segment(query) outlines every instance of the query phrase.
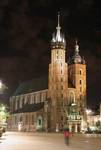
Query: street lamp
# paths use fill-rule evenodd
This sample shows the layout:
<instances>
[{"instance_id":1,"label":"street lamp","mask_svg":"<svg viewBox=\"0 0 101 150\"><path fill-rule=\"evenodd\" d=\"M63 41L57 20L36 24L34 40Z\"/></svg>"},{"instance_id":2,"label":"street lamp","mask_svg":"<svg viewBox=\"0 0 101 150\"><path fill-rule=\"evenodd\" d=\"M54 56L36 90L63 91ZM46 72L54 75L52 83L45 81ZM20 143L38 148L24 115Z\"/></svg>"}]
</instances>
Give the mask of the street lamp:
<instances>
[{"instance_id":1,"label":"street lamp","mask_svg":"<svg viewBox=\"0 0 101 150\"><path fill-rule=\"evenodd\" d=\"M0 123L2 124L6 123L7 120L6 120L8 116L7 107L6 105L5 107L5 105L1 103L0 106ZM4 90L7 89L7 86L1 82L3 81L1 79L0 82L0 94L3 94Z\"/></svg>"},{"instance_id":2,"label":"street lamp","mask_svg":"<svg viewBox=\"0 0 101 150\"><path fill-rule=\"evenodd\" d=\"M0 90L2 87L2 81L0 79Z\"/></svg>"},{"instance_id":3,"label":"street lamp","mask_svg":"<svg viewBox=\"0 0 101 150\"><path fill-rule=\"evenodd\" d=\"M3 94L4 90L9 88L1 81L3 80L0 80L0 94Z\"/></svg>"},{"instance_id":4,"label":"street lamp","mask_svg":"<svg viewBox=\"0 0 101 150\"><path fill-rule=\"evenodd\" d=\"M88 109L86 109L87 116L88 115L92 113L92 110Z\"/></svg>"}]
</instances>

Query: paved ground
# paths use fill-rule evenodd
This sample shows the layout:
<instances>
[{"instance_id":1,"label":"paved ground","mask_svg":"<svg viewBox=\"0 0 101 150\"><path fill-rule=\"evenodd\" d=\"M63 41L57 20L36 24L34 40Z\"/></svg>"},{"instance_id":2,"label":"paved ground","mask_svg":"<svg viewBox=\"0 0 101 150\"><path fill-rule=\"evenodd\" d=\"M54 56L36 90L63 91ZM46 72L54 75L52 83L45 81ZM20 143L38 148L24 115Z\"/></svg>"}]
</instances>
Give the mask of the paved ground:
<instances>
[{"instance_id":1,"label":"paved ground","mask_svg":"<svg viewBox=\"0 0 101 150\"><path fill-rule=\"evenodd\" d=\"M69 146L65 145L64 140L64 138L62 134L58 134L52 133L49 134L45 133L32 133L10 132L6 132L6 135L5 133L1 139L0 137L0 150L68 150L101 150L101 137L93 137L85 135L86 136L78 135L74 135L74 136L70 138L70 144Z\"/></svg>"}]
</instances>

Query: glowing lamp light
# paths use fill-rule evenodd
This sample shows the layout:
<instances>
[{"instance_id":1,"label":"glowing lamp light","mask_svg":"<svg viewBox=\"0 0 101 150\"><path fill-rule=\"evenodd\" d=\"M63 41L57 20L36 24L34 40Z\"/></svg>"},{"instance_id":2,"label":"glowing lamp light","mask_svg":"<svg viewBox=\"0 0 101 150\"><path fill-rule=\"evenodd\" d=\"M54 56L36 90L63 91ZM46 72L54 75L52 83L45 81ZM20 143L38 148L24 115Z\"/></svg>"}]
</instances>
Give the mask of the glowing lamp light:
<instances>
[{"instance_id":1,"label":"glowing lamp light","mask_svg":"<svg viewBox=\"0 0 101 150\"><path fill-rule=\"evenodd\" d=\"M88 114L90 114L92 111L89 109L87 109L86 112Z\"/></svg>"},{"instance_id":2,"label":"glowing lamp light","mask_svg":"<svg viewBox=\"0 0 101 150\"><path fill-rule=\"evenodd\" d=\"M2 87L2 81L0 79L0 90Z\"/></svg>"},{"instance_id":3,"label":"glowing lamp light","mask_svg":"<svg viewBox=\"0 0 101 150\"><path fill-rule=\"evenodd\" d=\"M76 106L76 103L73 103L70 105L75 106Z\"/></svg>"}]
</instances>

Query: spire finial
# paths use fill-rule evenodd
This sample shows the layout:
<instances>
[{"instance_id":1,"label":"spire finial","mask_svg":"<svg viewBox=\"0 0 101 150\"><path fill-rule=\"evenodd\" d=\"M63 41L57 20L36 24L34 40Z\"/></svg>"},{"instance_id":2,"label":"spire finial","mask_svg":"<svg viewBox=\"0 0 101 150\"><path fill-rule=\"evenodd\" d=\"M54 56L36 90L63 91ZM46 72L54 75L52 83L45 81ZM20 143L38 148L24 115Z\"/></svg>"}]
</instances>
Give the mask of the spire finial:
<instances>
[{"instance_id":1,"label":"spire finial","mask_svg":"<svg viewBox=\"0 0 101 150\"><path fill-rule=\"evenodd\" d=\"M58 12L58 23L56 29L59 30L61 29L60 24L60 12Z\"/></svg>"},{"instance_id":2,"label":"spire finial","mask_svg":"<svg viewBox=\"0 0 101 150\"><path fill-rule=\"evenodd\" d=\"M60 27L60 12L58 12L58 27Z\"/></svg>"},{"instance_id":3,"label":"spire finial","mask_svg":"<svg viewBox=\"0 0 101 150\"><path fill-rule=\"evenodd\" d=\"M76 54L80 53L79 52L79 47L77 39L74 41L76 42L75 49Z\"/></svg>"},{"instance_id":4,"label":"spire finial","mask_svg":"<svg viewBox=\"0 0 101 150\"><path fill-rule=\"evenodd\" d=\"M76 44L76 46L78 42L77 39L75 40Z\"/></svg>"}]
</instances>

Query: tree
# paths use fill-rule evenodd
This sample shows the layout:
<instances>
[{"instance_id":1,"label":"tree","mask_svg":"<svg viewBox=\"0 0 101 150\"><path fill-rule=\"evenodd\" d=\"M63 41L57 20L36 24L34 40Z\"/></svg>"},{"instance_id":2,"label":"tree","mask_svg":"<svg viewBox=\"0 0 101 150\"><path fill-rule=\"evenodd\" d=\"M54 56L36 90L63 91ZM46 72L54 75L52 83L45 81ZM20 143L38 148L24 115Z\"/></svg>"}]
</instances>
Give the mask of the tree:
<instances>
[{"instance_id":1,"label":"tree","mask_svg":"<svg viewBox=\"0 0 101 150\"><path fill-rule=\"evenodd\" d=\"M3 124L7 122L7 117L8 119L9 114L7 105L5 105L1 103L0 104L0 124Z\"/></svg>"}]
</instances>

